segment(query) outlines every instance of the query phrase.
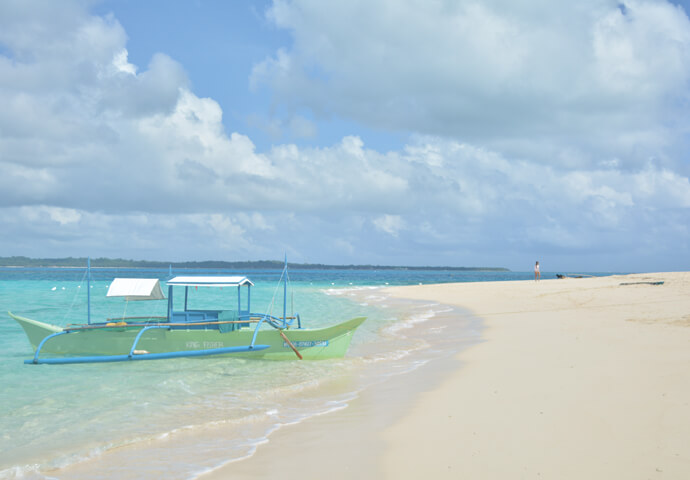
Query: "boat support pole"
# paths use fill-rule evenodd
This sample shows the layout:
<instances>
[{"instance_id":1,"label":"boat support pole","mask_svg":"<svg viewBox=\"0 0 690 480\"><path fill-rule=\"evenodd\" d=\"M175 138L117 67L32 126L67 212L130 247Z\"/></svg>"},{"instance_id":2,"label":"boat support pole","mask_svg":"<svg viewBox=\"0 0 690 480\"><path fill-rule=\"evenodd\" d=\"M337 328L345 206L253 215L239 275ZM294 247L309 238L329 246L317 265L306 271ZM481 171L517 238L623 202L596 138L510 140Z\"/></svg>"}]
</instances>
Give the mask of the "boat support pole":
<instances>
[{"instance_id":1,"label":"boat support pole","mask_svg":"<svg viewBox=\"0 0 690 480\"><path fill-rule=\"evenodd\" d=\"M252 340L250 344L250 347L254 347L258 333L262 322L267 318L266 316L262 316L259 321L258 321L253 334Z\"/></svg>"},{"instance_id":2,"label":"boat support pole","mask_svg":"<svg viewBox=\"0 0 690 480\"><path fill-rule=\"evenodd\" d=\"M54 333L46 337L41 341L36 350L34 357L32 361L25 361L25 363L29 363L38 364L39 362L38 357L43 346L47 341L57 336L69 333L71 332L68 330L62 330L64 331Z\"/></svg>"},{"instance_id":3,"label":"boat support pole","mask_svg":"<svg viewBox=\"0 0 690 480\"><path fill-rule=\"evenodd\" d=\"M151 329L166 328L171 328L168 326L147 326L143 328L142 328L137 335L133 343L128 356L129 356L131 359L134 354L137 344L144 332Z\"/></svg>"},{"instance_id":4,"label":"boat support pole","mask_svg":"<svg viewBox=\"0 0 690 480\"><path fill-rule=\"evenodd\" d=\"M272 326L277 329L279 333L284 340L290 347L294 352L301 361L303 357L294 345L287 337L283 332L281 328L274 323L268 322ZM269 319L265 314L259 321L256 326L250 346L253 347L255 343L259 330L261 323ZM285 319L282 320L285 321Z\"/></svg>"}]
</instances>

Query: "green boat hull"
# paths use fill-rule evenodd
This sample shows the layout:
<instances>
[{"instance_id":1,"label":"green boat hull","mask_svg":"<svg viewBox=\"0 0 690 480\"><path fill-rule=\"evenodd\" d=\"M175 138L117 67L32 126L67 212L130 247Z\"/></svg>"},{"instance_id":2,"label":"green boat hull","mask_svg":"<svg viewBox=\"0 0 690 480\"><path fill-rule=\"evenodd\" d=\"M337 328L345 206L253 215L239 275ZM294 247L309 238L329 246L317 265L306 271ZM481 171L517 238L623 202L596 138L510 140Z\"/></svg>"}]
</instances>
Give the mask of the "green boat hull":
<instances>
[{"instance_id":1,"label":"green boat hull","mask_svg":"<svg viewBox=\"0 0 690 480\"><path fill-rule=\"evenodd\" d=\"M233 347L243 347L251 344L255 329L253 326L222 333L217 327L200 328L192 325L188 328L158 328L145 331L137 343L136 350L154 354L159 353L194 351ZM143 326L139 325L103 327L72 330L67 334L59 335L46 341L41 350L40 356L46 354L64 356L88 356L127 355ZM353 333L366 318L359 317L329 327L318 329L287 329L281 331L305 359L323 359L343 357L348 349ZM269 327L258 330L255 345L268 345L267 349L226 354L234 357L270 359L274 360L297 359L296 355L289 343L284 340L279 330ZM22 326L34 351L47 336L64 331L61 327L7 313Z\"/></svg>"}]
</instances>

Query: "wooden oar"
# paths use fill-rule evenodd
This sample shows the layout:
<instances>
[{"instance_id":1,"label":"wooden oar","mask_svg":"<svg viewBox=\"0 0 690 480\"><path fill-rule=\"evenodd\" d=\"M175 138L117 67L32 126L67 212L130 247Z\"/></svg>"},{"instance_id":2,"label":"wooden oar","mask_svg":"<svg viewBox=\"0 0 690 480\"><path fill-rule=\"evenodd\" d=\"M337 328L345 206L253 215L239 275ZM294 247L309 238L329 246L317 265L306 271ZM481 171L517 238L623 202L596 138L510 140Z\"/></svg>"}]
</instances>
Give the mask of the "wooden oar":
<instances>
[{"instance_id":1,"label":"wooden oar","mask_svg":"<svg viewBox=\"0 0 690 480\"><path fill-rule=\"evenodd\" d=\"M303 358L303 357L292 343L286 336L283 332L282 330L278 330L278 331L287 344L288 344L295 353L300 360L304 359Z\"/></svg>"}]
</instances>

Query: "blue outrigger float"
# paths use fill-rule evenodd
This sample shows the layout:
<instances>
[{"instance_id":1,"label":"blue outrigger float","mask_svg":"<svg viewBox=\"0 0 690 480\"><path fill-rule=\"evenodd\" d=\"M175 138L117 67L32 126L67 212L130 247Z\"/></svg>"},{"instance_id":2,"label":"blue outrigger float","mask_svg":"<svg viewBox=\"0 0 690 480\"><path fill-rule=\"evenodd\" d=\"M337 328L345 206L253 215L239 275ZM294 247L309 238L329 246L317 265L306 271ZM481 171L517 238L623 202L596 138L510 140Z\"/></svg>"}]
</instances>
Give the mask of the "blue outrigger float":
<instances>
[{"instance_id":1,"label":"blue outrigger float","mask_svg":"<svg viewBox=\"0 0 690 480\"><path fill-rule=\"evenodd\" d=\"M326 328L308 329L302 327L299 315L287 316L287 261L281 277L284 285L283 317L251 312L251 288L254 284L246 276L178 276L168 280L167 316L161 317L124 317L97 323L91 323L90 292L90 260L88 270L88 307L87 323L61 327L30 319L8 312L23 328L35 352L33 358L24 362L28 364L64 364L132 361L223 355L273 359L318 359L343 357L348 348L354 331L366 318L359 317ZM237 307L233 309L188 309L189 287L200 288L237 287ZM160 300L164 298L158 279L133 279L117 278L111 283L107 296L123 297L129 300ZM184 288L184 308L176 311L173 303L175 288ZM54 354L50 357L40 357L42 353ZM246 296L241 295L246 288Z\"/></svg>"}]
</instances>

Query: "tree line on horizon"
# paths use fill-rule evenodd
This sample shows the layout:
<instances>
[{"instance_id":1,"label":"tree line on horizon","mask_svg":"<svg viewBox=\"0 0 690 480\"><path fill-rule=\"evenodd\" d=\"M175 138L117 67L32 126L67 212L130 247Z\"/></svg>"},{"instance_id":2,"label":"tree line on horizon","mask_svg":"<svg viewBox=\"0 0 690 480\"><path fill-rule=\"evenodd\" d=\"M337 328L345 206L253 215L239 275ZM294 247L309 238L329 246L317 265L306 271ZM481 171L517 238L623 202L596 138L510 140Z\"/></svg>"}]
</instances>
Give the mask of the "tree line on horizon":
<instances>
[{"instance_id":1,"label":"tree line on horizon","mask_svg":"<svg viewBox=\"0 0 690 480\"><path fill-rule=\"evenodd\" d=\"M95 268L167 268L171 266L175 268L204 269L282 269L284 261L274 260L244 261L217 261L213 260L201 261L173 262L101 258L93 258L90 265ZM328 270L438 270L463 271L509 271L509 269L501 267L464 267L442 266L396 266L374 265L340 265L287 263L291 269ZM12 256L10 257L0 257L0 267L85 267L87 263L87 257L45 258L33 258L22 256Z\"/></svg>"}]
</instances>

